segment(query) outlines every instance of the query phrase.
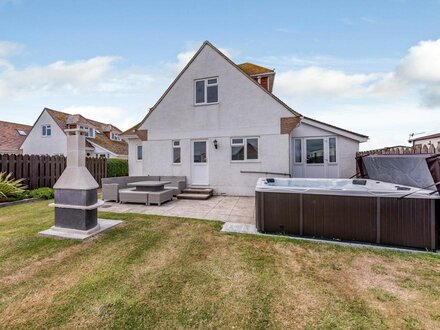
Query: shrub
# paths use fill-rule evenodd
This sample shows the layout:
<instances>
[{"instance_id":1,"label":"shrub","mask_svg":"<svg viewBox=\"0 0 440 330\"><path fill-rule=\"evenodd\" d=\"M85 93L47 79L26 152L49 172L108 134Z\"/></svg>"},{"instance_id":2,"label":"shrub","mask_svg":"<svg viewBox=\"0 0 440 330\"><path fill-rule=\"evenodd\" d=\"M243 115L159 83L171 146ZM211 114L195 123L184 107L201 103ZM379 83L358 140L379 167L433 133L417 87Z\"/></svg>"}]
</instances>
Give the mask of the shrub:
<instances>
[{"instance_id":1,"label":"shrub","mask_svg":"<svg viewBox=\"0 0 440 330\"><path fill-rule=\"evenodd\" d=\"M44 187L45 188L41 188L35 189L29 192L29 196L33 198L46 199L53 199L54 197L54 191L52 188Z\"/></svg>"},{"instance_id":2,"label":"shrub","mask_svg":"<svg viewBox=\"0 0 440 330\"><path fill-rule=\"evenodd\" d=\"M119 159L107 159L107 177L112 177L127 176L128 174L128 162L127 160Z\"/></svg>"},{"instance_id":3,"label":"shrub","mask_svg":"<svg viewBox=\"0 0 440 330\"><path fill-rule=\"evenodd\" d=\"M16 180L11 178L12 174L12 173L7 174L5 173L0 173L0 201L5 201L16 196L25 192L26 186L22 184L23 179Z\"/></svg>"}]
</instances>

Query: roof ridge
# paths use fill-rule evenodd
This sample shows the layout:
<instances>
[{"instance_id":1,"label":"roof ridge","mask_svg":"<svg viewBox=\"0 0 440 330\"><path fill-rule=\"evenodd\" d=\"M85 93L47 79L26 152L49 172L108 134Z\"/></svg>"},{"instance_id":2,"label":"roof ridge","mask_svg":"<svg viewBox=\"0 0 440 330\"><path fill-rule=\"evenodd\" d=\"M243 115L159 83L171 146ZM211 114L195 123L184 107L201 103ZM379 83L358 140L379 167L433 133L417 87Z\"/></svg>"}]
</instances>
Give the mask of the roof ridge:
<instances>
[{"instance_id":1,"label":"roof ridge","mask_svg":"<svg viewBox=\"0 0 440 330\"><path fill-rule=\"evenodd\" d=\"M122 132L118 127L110 123L105 123L101 122L88 118L83 115L79 113L76 113L74 114L61 111L45 107L43 110L43 111L45 110L53 112L62 114L68 116L76 116L76 115L80 116L87 121L94 125L94 123L96 123L100 125L110 125L115 128Z\"/></svg>"},{"instance_id":2,"label":"roof ridge","mask_svg":"<svg viewBox=\"0 0 440 330\"><path fill-rule=\"evenodd\" d=\"M160 103L161 102L183 74L189 67L198 55L200 54L204 47L208 45L228 62L255 84L263 91L270 96L287 110L296 116L303 116L294 110L272 93L267 90L261 85L257 82L248 74L244 71L234 62L227 56L223 53L208 40L205 40L201 46L186 65L179 73L155 104L151 107L147 113L138 125L141 126Z\"/></svg>"},{"instance_id":3,"label":"roof ridge","mask_svg":"<svg viewBox=\"0 0 440 330\"><path fill-rule=\"evenodd\" d=\"M32 125L24 124L16 122L6 121L4 120L0 120L0 123L12 124L17 125L32 127Z\"/></svg>"}]
</instances>

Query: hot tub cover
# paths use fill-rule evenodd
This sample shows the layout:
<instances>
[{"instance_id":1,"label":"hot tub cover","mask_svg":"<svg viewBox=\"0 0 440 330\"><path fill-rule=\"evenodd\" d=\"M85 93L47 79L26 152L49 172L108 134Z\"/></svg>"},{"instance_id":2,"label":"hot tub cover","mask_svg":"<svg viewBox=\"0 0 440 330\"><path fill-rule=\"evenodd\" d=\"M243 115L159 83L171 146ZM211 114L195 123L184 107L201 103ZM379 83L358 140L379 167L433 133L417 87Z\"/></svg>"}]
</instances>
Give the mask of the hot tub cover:
<instances>
[{"instance_id":1,"label":"hot tub cover","mask_svg":"<svg viewBox=\"0 0 440 330\"><path fill-rule=\"evenodd\" d=\"M436 185L440 180L440 154L436 155L413 154L411 155L368 155L357 158L361 176L364 178L416 187L434 190L436 189ZM437 189L440 193L440 185L437 185Z\"/></svg>"}]
</instances>

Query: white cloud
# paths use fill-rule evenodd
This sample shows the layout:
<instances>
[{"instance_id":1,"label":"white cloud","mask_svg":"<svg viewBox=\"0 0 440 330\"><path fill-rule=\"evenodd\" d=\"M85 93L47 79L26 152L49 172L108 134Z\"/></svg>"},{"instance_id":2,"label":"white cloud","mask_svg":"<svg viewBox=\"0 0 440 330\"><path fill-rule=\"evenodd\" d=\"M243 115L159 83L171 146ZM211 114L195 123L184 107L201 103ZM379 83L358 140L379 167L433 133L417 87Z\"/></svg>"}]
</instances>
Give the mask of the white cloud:
<instances>
[{"instance_id":1,"label":"white cloud","mask_svg":"<svg viewBox=\"0 0 440 330\"><path fill-rule=\"evenodd\" d=\"M399 77L408 81L416 83L440 83L440 39L433 41L422 41L417 45L410 48L409 53L401 62L398 66L396 70Z\"/></svg>"},{"instance_id":2,"label":"white cloud","mask_svg":"<svg viewBox=\"0 0 440 330\"><path fill-rule=\"evenodd\" d=\"M335 97L353 97L360 94L365 91L368 85L376 81L380 77L376 74L347 74L341 71L328 69L313 66L304 69L287 71L279 73L276 79L277 90L284 94L301 95L307 95L305 96L315 95Z\"/></svg>"},{"instance_id":3,"label":"white cloud","mask_svg":"<svg viewBox=\"0 0 440 330\"><path fill-rule=\"evenodd\" d=\"M4 41L0 41L0 58L3 58L18 54L19 53L23 50L24 47L20 44L11 42Z\"/></svg>"}]
</instances>

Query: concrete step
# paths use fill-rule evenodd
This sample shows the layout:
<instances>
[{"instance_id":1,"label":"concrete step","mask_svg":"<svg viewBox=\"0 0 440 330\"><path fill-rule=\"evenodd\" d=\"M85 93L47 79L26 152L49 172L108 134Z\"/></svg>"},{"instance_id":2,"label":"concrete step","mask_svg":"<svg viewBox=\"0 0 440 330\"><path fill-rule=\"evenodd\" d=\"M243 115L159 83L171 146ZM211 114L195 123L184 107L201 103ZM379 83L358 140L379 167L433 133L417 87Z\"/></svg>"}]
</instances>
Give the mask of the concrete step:
<instances>
[{"instance_id":1,"label":"concrete step","mask_svg":"<svg viewBox=\"0 0 440 330\"><path fill-rule=\"evenodd\" d=\"M187 193L185 192L176 196L178 197L176 198L180 199L199 200L206 200L210 198L211 196L210 194L194 193Z\"/></svg>"},{"instance_id":2,"label":"concrete step","mask_svg":"<svg viewBox=\"0 0 440 330\"><path fill-rule=\"evenodd\" d=\"M207 194L211 196L213 195L213 189L211 188L194 188L190 187L183 190L183 193L194 194Z\"/></svg>"}]
</instances>

